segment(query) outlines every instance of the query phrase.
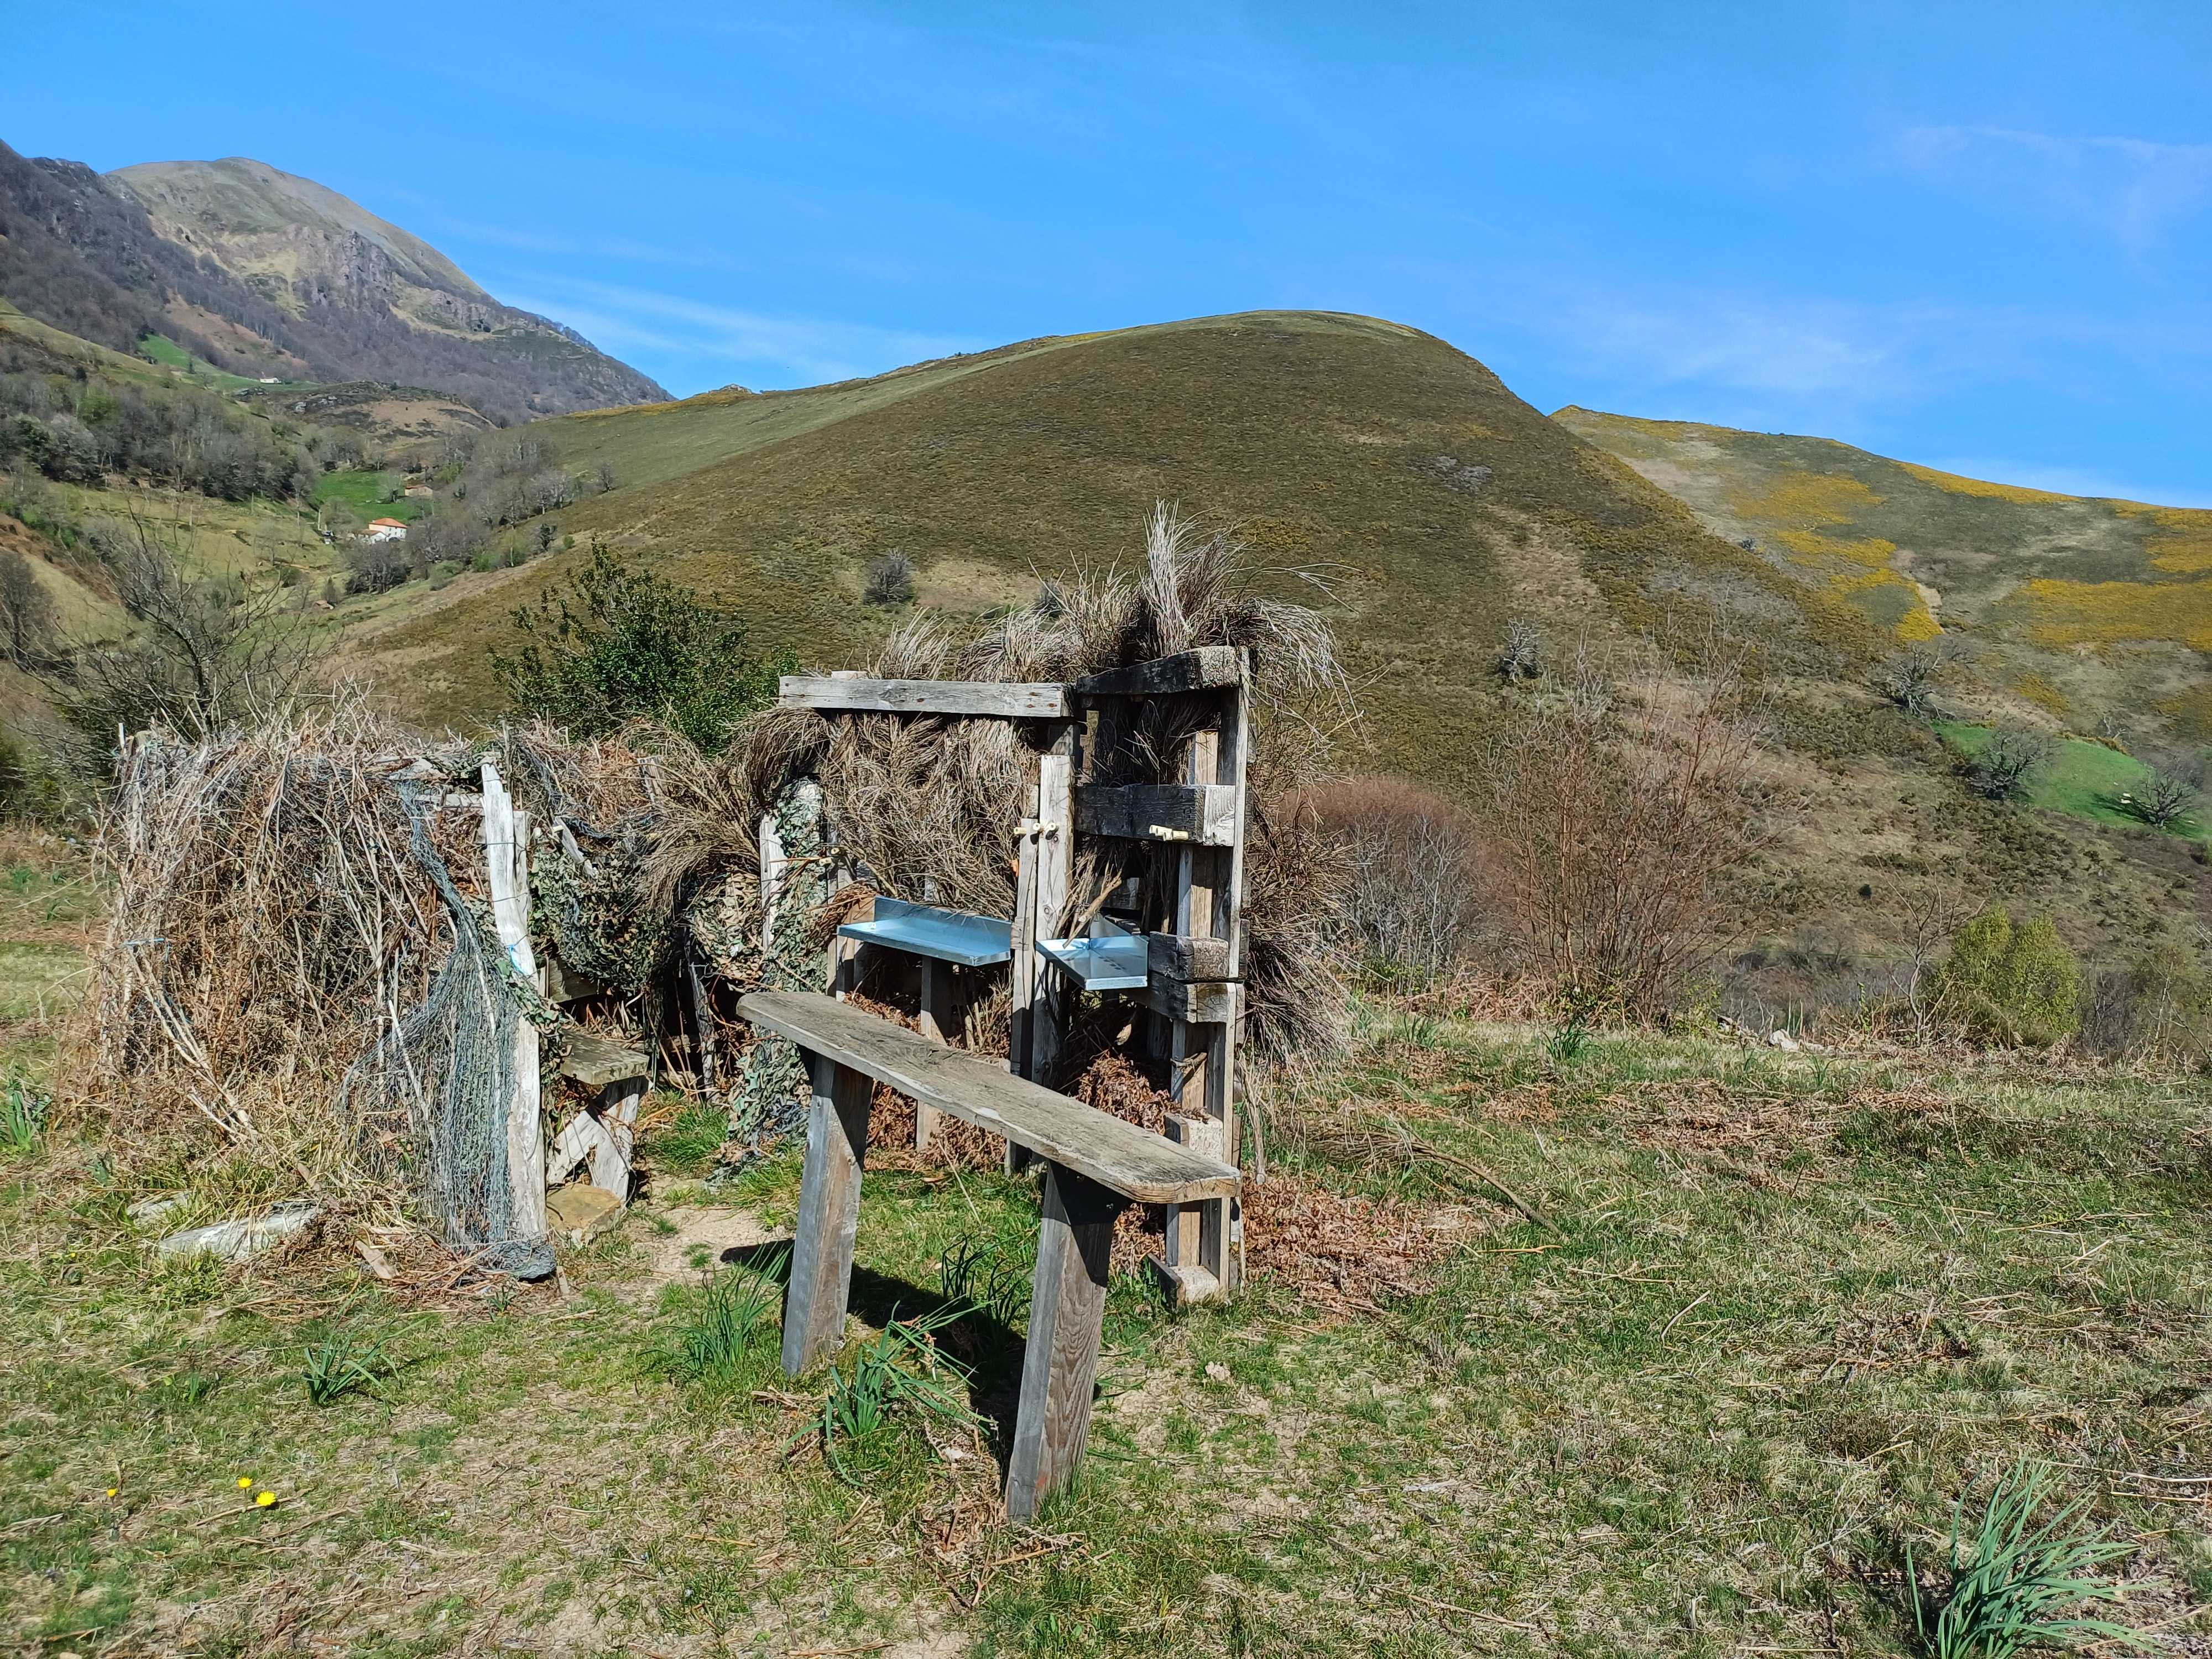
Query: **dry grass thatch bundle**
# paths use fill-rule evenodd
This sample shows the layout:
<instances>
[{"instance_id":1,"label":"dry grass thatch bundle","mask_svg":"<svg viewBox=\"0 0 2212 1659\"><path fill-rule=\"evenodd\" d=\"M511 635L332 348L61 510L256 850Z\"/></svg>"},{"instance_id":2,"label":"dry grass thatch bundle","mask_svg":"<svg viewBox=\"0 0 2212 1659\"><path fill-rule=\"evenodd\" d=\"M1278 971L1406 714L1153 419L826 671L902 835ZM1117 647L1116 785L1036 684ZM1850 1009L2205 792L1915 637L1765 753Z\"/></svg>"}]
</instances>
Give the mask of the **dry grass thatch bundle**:
<instances>
[{"instance_id":1,"label":"dry grass thatch bundle","mask_svg":"<svg viewBox=\"0 0 2212 1659\"><path fill-rule=\"evenodd\" d=\"M1253 817L1246 863L1249 1042L1267 1059L1333 1045L1345 1005L1334 909L1346 875L1334 841L1287 805L1293 792L1327 775L1333 738L1351 717L1348 684L1328 625L1316 611L1262 592L1267 577L1232 536L1203 529L1162 503L1149 521L1142 569L1046 583L1035 602L967 636L935 615L921 617L888 641L870 671L884 678L1064 682L1204 645L1248 647L1254 661L1255 735L1249 776ZM1019 732L1011 722L883 715L826 717L810 709L776 708L757 718L743 737L743 793L753 803L770 799L791 776L817 776L835 816L840 850L890 894L1000 915L1011 913L1015 893L1014 813L1027 759ZM1128 742L1109 759L1118 773L1086 772L1084 782L1106 784L1177 779L1199 717L1187 700L1159 697L1139 705ZM1072 885L1078 919L1121 873L1079 865Z\"/></svg>"}]
</instances>

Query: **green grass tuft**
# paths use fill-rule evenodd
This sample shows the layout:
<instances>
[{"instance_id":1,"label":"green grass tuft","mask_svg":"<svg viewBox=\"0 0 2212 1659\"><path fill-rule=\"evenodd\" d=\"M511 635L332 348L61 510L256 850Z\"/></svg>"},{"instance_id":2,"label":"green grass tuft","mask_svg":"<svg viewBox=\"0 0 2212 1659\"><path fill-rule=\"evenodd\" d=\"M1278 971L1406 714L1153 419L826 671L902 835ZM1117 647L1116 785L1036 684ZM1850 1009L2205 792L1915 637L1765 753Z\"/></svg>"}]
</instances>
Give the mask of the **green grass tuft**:
<instances>
[{"instance_id":1,"label":"green grass tuft","mask_svg":"<svg viewBox=\"0 0 2212 1659\"><path fill-rule=\"evenodd\" d=\"M1964 1534L1965 1494L1954 1508L1949 1553L1948 1593L1931 1617L1907 1552L1916 1629L1931 1659L2006 1659L2029 1645L2087 1638L2148 1645L2128 1627L2076 1613L2086 1602L2115 1603L2120 1599L2117 1587L2096 1570L2131 1553L2133 1547L2078 1530L2087 1504L2077 1500L2037 1522L2056 1485L2047 1468L2023 1460L1995 1484L1972 1540Z\"/></svg>"}]
</instances>

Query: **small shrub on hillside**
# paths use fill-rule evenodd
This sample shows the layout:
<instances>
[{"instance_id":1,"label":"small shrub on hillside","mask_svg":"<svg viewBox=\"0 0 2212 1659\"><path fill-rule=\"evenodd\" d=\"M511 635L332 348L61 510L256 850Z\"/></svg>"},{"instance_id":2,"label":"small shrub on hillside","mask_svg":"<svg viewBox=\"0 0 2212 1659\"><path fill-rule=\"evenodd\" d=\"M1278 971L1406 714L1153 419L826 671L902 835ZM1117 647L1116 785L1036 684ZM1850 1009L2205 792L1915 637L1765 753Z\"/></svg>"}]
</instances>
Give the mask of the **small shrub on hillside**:
<instances>
[{"instance_id":1,"label":"small shrub on hillside","mask_svg":"<svg viewBox=\"0 0 2212 1659\"><path fill-rule=\"evenodd\" d=\"M866 568L864 602L871 605L894 606L908 603L914 599L915 568L913 560L902 551L895 550L870 561Z\"/></svg>"},{"instance_id":2,"label":"small shrub on hillside","mask_svg":"<svg viewBox=\"0 0 2212 1659\"><path fill-rule=\"evenodd\" d=\"M1948 659L1947 653L1932 645L1919 645L1905 651L1885 663L1876 676L1876 687L1888 701L1908 714L1925 717L1935 713L1935 692Z\"/></svg>"},{"instance_id":3,"label":"small shrub on hillside","mask_svg":"<svg viewBox=\"0 0 2212 1659\"><path fill-rule=\"evenodd\" d=\"M2151 827L2168 828L2195 811L2200 800L2201 775L2196 767L2170 763L2154 763L2148 767L2143 780L2123 800L2130 813Z\"/></svg>"},{"instance_id":4,"label":"small shrub on hillside","mask_svg":"<svg viewBox=\"0 0 2212 1659\"><path fill-rule=\"evenodd\" d=\"M745 625L735 611L718 606L595 544L586 566L512 618L524 644L512 655L495 653L494 669L520 711L546 718L579 736L604 735L635 715L660 720L708 752L720 751L739 719L775 698L779 674L796 670L787 652L769 659L752 653Z\"/></svg>"},{"instance_id":5,"label":"small shrub on hillside","mask_svg":"<svg viewBox=\"0 0 2212 1659\"><path fill-rule=\"evenodd\" d=\"M2056 744L2049 736L2019 727L2001 726L1992 731L1981 749L1966 762L1964 773L1971 787L1989 799L2014 800L2026 795L2036 777L2055 758Z\"/></svg>"},{"instance_id":6,"label":"small shrub on hillside","mask_svg":"<svg viewBox=\"0 0 2212 1659\"><path fill-rule=\"evenodd\" d=\"M1993 904L1960 927L1951 940L1949 954L1931 976L1934 1000L1942 1012L1978 1039L2008 1046L2047 1047L2074 1033L2079 1027L2082 966L2048 916L2040 915L2018 924L2003 907Z\"/></svg>"},{"instance_id":7,"label":"small shrub on hillside","mask_svg":"<svg viewBox=\"0 0 2212 1659\"><path fill-rule=\"evenodd\" d=\"M1490 888L1480 871L1476 829L1464 808L1408 781L1368 776L1331 785L1304 796L1327 834L1350 850L1350 880L1343 902L1343 916L1363 964L1371 976L1382 981L1427 985L1443 976L1474 949Z\"/></svg>"},{"instance_id":8,"label":"small shrub on hillside","mask_svg":"<svg viewBox=\"0 0 2212 1659\"><path fill-rule=\"evenodd\" d=\"M1651 666L1632 687L1615 687L1585 657L1567 689L1530 710L1492 757L1487 842L1496 856L1507 914L1521 932L1529 959L1555 986L1598 999L1631 1018L1666 1016L1680 986L1697 976L1746 925L1743 876L1773 839L1779 815L1756 781L1759 730L1749 715L1740 664L1726 660L1703 678L1689 682Z\"/></svg>"},{"instance_id":9,"label":"small shrub on hillside","mask_svg":"<svg viewBox=\"0 0 2212 1659\"><path fill-rule=\"evenodd\" d=\"M1522 617L1509 620L1497 663L1498 672L1509 682L1515 683L1537 678L1543 673L1543 650L1541 636L1535 626Z\"/></svg>"},{"instance_id":10,"label":"small shrub on hillside","mask_svg":"<svg viewBox=\"0 0 2212 1659\"><path fill-rule=\"evenodd\" d=\"M2129 968L2100 974L2085 1006L2081 1032L2084 1047L2105 1054L2136 1054L2195 1064L2212 1054L2212 979L2196 950L2171 940L2159 942Z\"/></svg>"}]
</instances>

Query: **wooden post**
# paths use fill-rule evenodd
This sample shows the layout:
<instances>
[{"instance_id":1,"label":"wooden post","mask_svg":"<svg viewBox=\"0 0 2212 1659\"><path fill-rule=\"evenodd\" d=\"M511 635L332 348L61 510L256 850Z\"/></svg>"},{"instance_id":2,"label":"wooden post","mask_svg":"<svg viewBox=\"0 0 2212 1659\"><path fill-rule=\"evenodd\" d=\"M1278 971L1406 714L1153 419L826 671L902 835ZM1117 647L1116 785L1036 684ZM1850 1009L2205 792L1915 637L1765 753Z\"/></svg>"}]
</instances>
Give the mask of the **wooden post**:
<instances>
[{"instance_id":1,"label":"wooden post","mask_svg":"<svg viewBox=\"0 0 2212 1659\"><path fill-rule=\"evenodd\" d=\"M817 1054L806 1055L813 1083L800 1198L783 1321L781 1361L786 1374L797 1377L842 1342L848 1306L872 1088L868 1077Z\"/></svg>"},{"instance_id":2,"label":"wooden post","mask_svg":"<svg viewBox=\"0 0 2212 1659\"><path fill-rule=\"evenodd\" d=\"M1042 1186L1042 1212L1028 1336L1006 1497L1008 1518L1023 1522L1034 1516L1047 1495L1071 1475L1080 1457L1087 1435L1106 1297L1115 1219L1127 1202L1121 1194L1048 1160Z\"/></svg>"},{"instance_id":3,"label":"wooden post","mask_svg":"<svg viewBox=\"0 0 2212 1659\"><path fill-rule=\"evenodd\" d=\"M758 825L758 854L762 910L760 944L763 953L774 948L774 913L785 876L787 860L774 810L763 813Z\"/></svg>"},{"instance_id":4,"label":"wooden post","mask_svg":"<svg viewBox=\"0 0 2212 1659\"><path fill-rule=\"evenodd\" d=\"M528 814L516 811L492 761L482 763L483 830L495 931L516 972L536 984L538 973L529 937ZM544 1146L541 1112L538 1036L536 1026L526 1018L517 1022L512 1060L515 1079L504 1123L509 1187L510 1237L524 1241L543 1238L546 1234Z\"/></svg>"},{"instance_id":5,"label":"wooden post","mask_svg":"<svg viewBox=\"0 0 2212 1659\"><path fill-rule=\"evenodd\" d=\"M1008 1069L1016 1076L1029 1077L1034 1059L1032 1046L1034 1001L1038 975L1038 957L1036 951L1037 877L1036 787L1034 780L1025 781L1017 797L1018 826L1017 842L1018 860L1016 902L1010 931L1010 1019ZM1029 1163L1026 1151L1009 1140L1005 1150L1005 1169L1010 1174L1019 1172Z\"/></svg>"},{"instance_id":6,"label":"wooden post","mask_svg":"<svg viewBox=\"0 0 2212 1659\"><path fill-rule=\"evenodd\" d=\"M1249 658L1240 655L1238 682L1220 694L1219 724L1194 738L1185 775L1188 784L1228 784L1235 792L1235 832L1228 847L1183 847L1177 849L1170 931L1179 936L1224 940L1230 979L1241 981L1242 895L1246 813L1245 778L1249 742ZM1212 1123L1218 1138L1214 1154L1235 1163L1239 1142L1235 1118L1237 1029L1242 1012L1241 982L1231 984L1227 1018L1203 1023L1171 1022L1168 1036L1172 1091L1186 1119ZM1239 1221L1236 1199L1208 1200L1197 1206L1195 1239L1190 1238L1190 1218L1171 1206L1167 1219L1170 1243L1164 1263L1178 1300L1232 1294L1237 1287L1235 1243ZM1194 1253L1179 1255L1178 1245L1194 1243ZM1192 1266L1202 1270L1195 1275L1173 1270Z\"/></svg>"},{"instance_id":7,"label":"wooden post","mask_svg":"<svg viewBox=\"0 0 2212 1659\"><path fill-rule=\"evenodd\" d=\"M1073 837L1073 783L1075 729L1072 721L1060 724L1039 763L1038 825L1035 882L1035 938L1055 939L1065 937ZM1034 964L1030 1000L1030 1053L1027 1077L1049 1087L1062 1041L1067 994L1065 978L1038 961Z\"/></svg>"},{"instance_id":8,"label":"wooden post","mask_svg":"<svg viewBox=\"0 0 2212 1659\"><path fill-rule=\"evenodd\" d=\"M921 1034L933 1042L950 1045L952 1020L951 969L948 963L933 957L917 958L919 1024ZM917 1102L916 1105L915 1148L918 1152L927 1150L940 1115L933 1107Z\"/></svg>"}]
</instances>

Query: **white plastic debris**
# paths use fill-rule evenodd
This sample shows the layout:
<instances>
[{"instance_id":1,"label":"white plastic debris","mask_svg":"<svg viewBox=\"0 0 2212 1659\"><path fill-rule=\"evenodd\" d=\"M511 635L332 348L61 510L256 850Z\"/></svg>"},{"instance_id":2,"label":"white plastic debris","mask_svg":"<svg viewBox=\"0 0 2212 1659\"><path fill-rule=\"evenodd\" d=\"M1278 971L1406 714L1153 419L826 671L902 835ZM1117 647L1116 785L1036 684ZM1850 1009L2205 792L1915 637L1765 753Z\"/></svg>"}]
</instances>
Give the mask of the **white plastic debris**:
<instances>
[{"instance_id":1,"label":"white plastic debris","mask_svg":"<svg viewBox=\"0 0 2212 1659\"><path fill-rule=\"evenodd\" d=\"M1767 1039L1769 1046L1787 1052L1798 1052L1802 1044L1784 1030L1778 1030L1770 1034Z\"/></svg>"},{"instance_id":2,"label":"white plastic debris","mask_svg":"<svg viewBox=\"0 0 2212 1659\"><path fill-rule=\"evenodd\" d=\"M238 1218L174 1233L161 1240L155 1248L162 1255L181 1256L205 1254L229 1261L246 1260L264 1253L310 1225L321 1216L320 1206L307 1201L277 1206L259 1216Z\"/></svg>"}]
</instances>

